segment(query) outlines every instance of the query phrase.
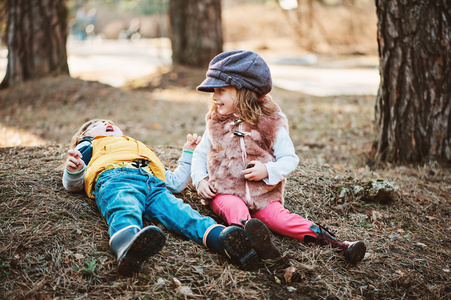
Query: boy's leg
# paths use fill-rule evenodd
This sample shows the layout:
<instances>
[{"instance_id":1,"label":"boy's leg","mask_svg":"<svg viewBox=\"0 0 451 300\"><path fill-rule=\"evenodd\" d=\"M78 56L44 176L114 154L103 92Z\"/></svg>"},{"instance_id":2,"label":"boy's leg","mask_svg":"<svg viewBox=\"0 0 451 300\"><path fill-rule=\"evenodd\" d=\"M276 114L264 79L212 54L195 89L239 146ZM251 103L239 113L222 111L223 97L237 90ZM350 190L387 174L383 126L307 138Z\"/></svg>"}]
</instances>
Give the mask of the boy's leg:
<instances>
[{"instance_id":1,"label":"boy's leg","mask_svg":"<svg viewBox=\"0 0 451 300\"><path fill-rule=\"evenodd\" d=\"M260 261L256 252L253 248L253 243L251 238L247 232L241 228L236 226L230 226L226 227L218 224L216 225L212 225L206 232L204 236L203 242L205 246L229 258L233 263L238 265L244 269L248 269L255 268Z\"/></svg>"},{"instance_id":2,"label":"boy's leg","mask_svg":"<svg viewBox=\"0 0 451 300\"><path fill-rule=\"evenodd\" d=\"M110 239L110 246L116 255L118 263L118 271L121 275L128 276L132 275L133 272L138 272L140 269L143 262L148 258L158 253L163 248L166 239L164 234L157 226L148 226L142 229L132 225L116 232Z\"/></svg>"},{"instance_id":3,"label":"boy's leg","mask_svg":"<svg viewBox=\"0 0 451 300\"><path fill-rule=\"evenodd\" d=\"M219 194L212 200L209 203L211 210L228 224L231 225L242 226L242 221L248 221L251 217L248 207L242 199L238 197L233 195L223 194Z\"/></svg>"},{"instance_id":4,"label":"boy's leg","mask_svg":"<svg viewBox=\"0 0 451 300\"><path fill-rule=\"evenodd\" d=\"M103 172L98 179L95 190L95 198L98 208L105 219L109 228L110 238L118 231L129 226L134 225L141 229L143 225L142 217L145 207L145 197L146 189L145 182L143 183L140 175L128 172L123 169L114 169Z\"/></svg>"},{"instance_id":5,"label":"boy's leg","mask_svg":"<svg viewBox=\"0 0 451 300\"><path fill-rule=\"evenodd\" d=\"M142 230L142 215L145 206L146 178L139 174L136 170L117 169L104 172L99 178L96 187L96 200L99 210L105 218L109 227L110 241L110 245L117 258L118 264L118 272L122 275L128 276L135 272L139 272L142 264L147 258L159 252L165 244L165 237L162 231L158 227L152 226L148 226Z\"/></svg>"},{"instance_id":6,"label":"boy's leg","mask_svg":"<svg viewBox=\"0 0 451 300\"><path fill-rule=\"evenodd\" d=\"M203 216L189 205L185 203L181 199L177 198L167 189L162 181L154 177L154 178L149 179L148 186L149 193L148 194L146 209L144 217L152 221L160 221L164 227L171 231L184 236L202 245L202 241L204 234L210 226L217 224L212 218Z\"/></svg>"},{"instance_id":7,"label":"boy's leg","mask_svg":"<svg viewBox=\"0 0 451 300\"><path fill-rule=\"evenodd\" d=\"M145 217L151 220L157 220L163 224L167 229L189 238L196 242L230 258L232 262L241 266L246 267L254 264L257 259L257 255L252 248L252 242L244 230L235 226L227 227L217 224L212 218L201 215L189 205L177 198L170 192L165 187L160 180L155 178L153 184L149 184L149 190L150 190Z\"/></svg>"}]
</instances>

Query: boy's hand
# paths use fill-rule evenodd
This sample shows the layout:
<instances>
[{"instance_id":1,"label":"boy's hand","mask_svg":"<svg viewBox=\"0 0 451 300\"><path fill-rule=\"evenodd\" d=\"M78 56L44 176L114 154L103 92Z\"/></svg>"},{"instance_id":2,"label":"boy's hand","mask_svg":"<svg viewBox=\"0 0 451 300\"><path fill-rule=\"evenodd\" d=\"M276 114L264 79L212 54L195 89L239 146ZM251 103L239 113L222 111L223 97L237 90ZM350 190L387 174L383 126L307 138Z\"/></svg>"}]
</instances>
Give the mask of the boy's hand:
<instances>
[{"instance_id":1,"label":"boy's hand","mask_svg":"<svg viewBox=\"0 0 451 300\"><path fill-rule=\"evenodd\" d=\"M215 197L217 192L216 191L216 190L210 183L207 179L204 179L200 181L197 188L198 193L202 198L207 199L211 199Z\"/></svg>"},{"instance_id":2,"label":"boy's hand","mask_svg":"<svg viewBox=\"0 0 451 300\"><path fill-rule=\"evenodd\" d=\"M195 132L193 135L189 134L187 136L187 142L184 144L183 149L185 149L189 150L194 151L197 146L200 142L202 137L197 135Z\"/></svg>"},{"instance_id":3,"label":"boy's hand","mask_svg":"<svg viewBox=\"0 0 451 300\"><path fill-rule=\"evenodd\" d=\"M252 181L258 181L268 177L268 172L265 165L262 163L258 161L250 161L248 168L247 168L241 172L243 173L245 178Z\"/></svg>"},{"instance_id":4,"label":"boy's hand","mask_svg":"<svg viewBox=\"0 0 451 300\"><path fill-rule=\"evenodd\" d=\"M82 170L85 164L83 160L82 159L82 154L77 150L69 150L68 153L69 156L66 162L66 168L69 172L74 173L79 171Z\"/></svg>"}]
</instances>

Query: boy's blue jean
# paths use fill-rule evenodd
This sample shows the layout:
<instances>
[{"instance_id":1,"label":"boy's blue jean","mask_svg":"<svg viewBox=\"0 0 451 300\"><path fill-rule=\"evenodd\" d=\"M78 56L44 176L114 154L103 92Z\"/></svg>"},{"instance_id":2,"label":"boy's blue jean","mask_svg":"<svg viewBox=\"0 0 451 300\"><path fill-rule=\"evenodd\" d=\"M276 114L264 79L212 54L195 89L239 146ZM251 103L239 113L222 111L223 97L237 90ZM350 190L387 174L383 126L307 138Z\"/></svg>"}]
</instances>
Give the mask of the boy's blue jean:
<instances>
[{"instance_id":1,"label":"boy's blue jean","mask_svg":"<svg viewBox=\"0 0 451 300\"><path fill-rule=\"evenodd\" d=\"M211 217L203 217L189 205L184 203L181 199L176 198L170 191L166 189L164 182L157 178L140 169L122 168L108 170L101 173L97 181L95 191L95 196L97 205L102 215L104 216L109 227L109 233L110 237L116 232L121 229L131 225L136 225L143 228L143 216L151 221L159 221L169 230L187 237L202 245L202 239L207 229L216 223Z\"/></svg>"}]
</instances>

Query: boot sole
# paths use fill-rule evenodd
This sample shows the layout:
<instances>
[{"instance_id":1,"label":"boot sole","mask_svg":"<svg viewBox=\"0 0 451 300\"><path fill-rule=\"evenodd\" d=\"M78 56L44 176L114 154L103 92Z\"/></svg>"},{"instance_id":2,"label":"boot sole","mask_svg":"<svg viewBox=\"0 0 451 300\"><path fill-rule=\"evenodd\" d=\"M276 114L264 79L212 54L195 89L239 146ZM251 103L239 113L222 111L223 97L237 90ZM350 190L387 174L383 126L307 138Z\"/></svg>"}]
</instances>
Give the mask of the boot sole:
<instances>
[{"instance_id":1,"label":"boot sole","mask_svg":"<svg viewBox=\"0 0 451 300\"><path fill-rule=\"evenodd\" d=\"M252 240L255 250L261 259L276 259L281 257L280 251L276 248L271 239L270 231L262 221L258 219L252 219L247 222L245 226L245 230L250 236Z\"/></svg>"},{"instance_id":2,"label":"boot sole","mask_svg":"<svg viewBox=\"0 0 451 300\"><path fill-rule=\"evenodd\" d=\"M139 272L141 267L142 263L150 257L156 254L164 247L166 240L164 233L156 226L148 226L140 231L136 236L132 242L129 248L127 249L118 263L118 270L119 274L126 276L130 276L135 272Z\"/></svg>"},{"instance_id":3,"label":"boot sole","mask_svg":"<svg viewBox=\"0 0 451 300\"><path fill-rule=\"evenodd\" d=\"M354 264L355 264L361 261L364 257L366 252L366 248L365 244L361 241L357 242L358 243L353 244L351 248L347 248L349 249L345 252L345 258L350 262Z\"/></svg>"},{"instance_id":4,"label":"boot sole","mask_svg":"<svg viewBox=\"0 0 451 300\"><path fill-rule=\"evenodd\" d=\"M232 227L232 226L223 230L220 235L220 241L226 252L226 253L234 264L239 265L243 269L249 269L255 266L259 261L258 255L253 248L252 240L248 234L242 229L238 227Z\"/></svg>"}]
</instances>

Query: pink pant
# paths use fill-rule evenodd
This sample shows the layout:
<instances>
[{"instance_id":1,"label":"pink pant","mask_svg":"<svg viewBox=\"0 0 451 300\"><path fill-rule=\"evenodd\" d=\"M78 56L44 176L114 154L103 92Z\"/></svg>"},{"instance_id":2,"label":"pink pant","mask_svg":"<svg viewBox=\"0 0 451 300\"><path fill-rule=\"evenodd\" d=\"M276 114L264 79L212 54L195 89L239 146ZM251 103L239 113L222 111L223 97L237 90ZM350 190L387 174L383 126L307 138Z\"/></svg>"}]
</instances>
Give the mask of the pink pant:
<instances>
[{"instance_id":1,"label":"pink pant","mask_svg":"<svg viewBox=\"0 0 451 300\"><path fill-rule=\"evenodd\" d=\"M248 220L251 218L255 218L259 219L270 229L276 233L303 241L305 235L307 234L315 237L318 235L309 228L314 223L305 219L298 215L290 212L286 209L283 206L279 201L273 202L261 210L254 213L250 213L248 208L242 199L233 195L218 194L214 199L210 201L209 205L213 212L223 219L228 225L237 225L242 226L241 220Z\"/></svg>"}]
</instances>

